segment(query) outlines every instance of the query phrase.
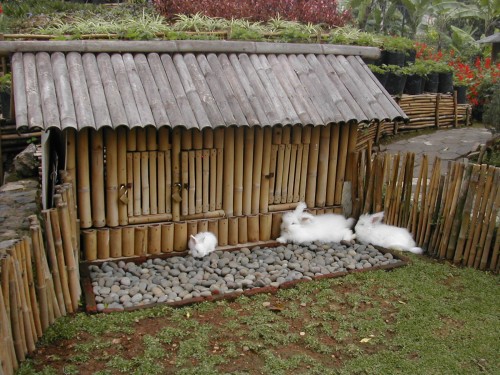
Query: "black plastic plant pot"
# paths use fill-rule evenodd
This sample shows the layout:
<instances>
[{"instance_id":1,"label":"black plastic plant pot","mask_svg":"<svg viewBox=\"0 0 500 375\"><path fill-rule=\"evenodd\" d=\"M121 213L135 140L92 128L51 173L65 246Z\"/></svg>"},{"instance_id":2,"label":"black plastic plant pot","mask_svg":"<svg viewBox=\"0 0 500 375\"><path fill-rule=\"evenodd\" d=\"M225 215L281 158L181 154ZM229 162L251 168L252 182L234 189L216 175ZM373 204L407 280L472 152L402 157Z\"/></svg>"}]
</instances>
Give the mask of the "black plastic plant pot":
<instances>
[{"instance_id":1,"label":"black plastic plant pot","mask_svg":"<svg viewBox=\"0 0 500 375\"><path fill-rule=\"evenodd\" d=\"M6 91L1 91L0 94L0 112L2 113L2 117L6 119L10 119L11 118L10 109L11 93Z\"/></svg>"},{"instance_id":2,"label":"black plastic plant pot","mask_svg":"<svg viewBox=\"0 0 500 375\"><path fill-rule=\"evenodd\" d=\"M392 73L388 73L387 80L385 86L384 86L390 95L400 95L402 94L404 89L407 76L405 75L398 75L391 72Z\"/></svg>"},{"instance_id":3,"label":"black plastic plant pot","mask_svg":"<svg viewBox=\"0 0 500 375\"><path fill-rule=\"evenodd\" d=\"M383 59L385 64L390 65L404 66L405 60L405 53L403 52L391 51L383 51Z\"/></svg>"},{"instance_id":4,"label":"black plastic plant pot","mask_svg":"<svg viewBox=\"0 0 500 375\"><path fill-rule=\"evenodd\" d=\"M406 55L405 58L405 65L407 65L415 63L416 59L416 50L409 50Z\"/></svg>"},{"instance_id":5,"label":"black plastic plant pot","mask_svg":"<svg viewBox=\"0 0 500 375\"><path fill-rule=\"evenodd\" d=\"M457 104L466 104L467 102L467 96L466 98L467 90L467 86L454 86L454 89L457 93Z\"/></svg>"},{"instance_id":6,"label":"black plastic plant pot","mask_svg":"<svg viewBox=\"0 0 500 375\"><path fill-rule=\"evenodd\" d=\"M405 85L404 90L404 94L413 95L418 95L422 93L423 88L422 86L423 78L421 75L413 74L407 76Z\"/></svg>"},{"instance_id":7,"label":"black plastic plant pot","mask_svg":"<svg viewBox=\"0 0 500 375\"><path fill-rule=\"evenodd\" d=\"M437 73L428 73L425 80L424 91L427 92L432 93L436 93L438 92L439 80L439 74Z\"/></svg>"},{"instance_id":8,"label":"black plastic plant pot","mask_svg":"<svg viewBox=\"0 0 500 375\"><path fill-rule=\"evenodd\" d=\"M439 73L439 79L438 92L441 93L452 93L453 91L453 74L454 73L451 72L447 73Z\"/></svg>"},{"instance_id":9,"label":"black plastic plant pot","mask_svg":"<svg viewBox=\"0 0 500 375\"><path fill-rule=\"evenodd\" d=\"M375 76L384 87L387 81L388 72L387 74L387 72L383 73L374 73Z\"/></svg>"}]
</instances>

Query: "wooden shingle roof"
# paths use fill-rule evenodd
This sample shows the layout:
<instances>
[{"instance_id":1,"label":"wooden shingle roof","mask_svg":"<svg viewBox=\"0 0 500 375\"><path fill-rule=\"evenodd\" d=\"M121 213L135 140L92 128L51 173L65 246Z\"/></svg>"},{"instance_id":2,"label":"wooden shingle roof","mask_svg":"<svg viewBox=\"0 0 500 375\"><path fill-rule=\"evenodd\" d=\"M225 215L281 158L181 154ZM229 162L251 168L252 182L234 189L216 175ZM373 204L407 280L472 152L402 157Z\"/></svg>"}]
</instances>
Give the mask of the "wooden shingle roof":
<instances>
[{"instance_id":1,"label":"wooden shingle roof","mask_svg":"<svg viewBox=\"0 0 500 375\"><path fill-rule=\"evenodd\" d=\"M198 128L236 125L240 126L309 125L321 125L335 123L407 120L407 117L373 75L355 49L340 56L335 46L216 41L178 42L161 45L157 42L136 42L118 42L109 42L92 42L105 48L91 48L82 42L58 51L52 47L54 42L45 42L35 48L18 42L15 47L6 47L9 42L0 42L0 52L11 48L16 127L74 129L125 126L129 128L150 126Z\"/></svg>"}]
</instances>

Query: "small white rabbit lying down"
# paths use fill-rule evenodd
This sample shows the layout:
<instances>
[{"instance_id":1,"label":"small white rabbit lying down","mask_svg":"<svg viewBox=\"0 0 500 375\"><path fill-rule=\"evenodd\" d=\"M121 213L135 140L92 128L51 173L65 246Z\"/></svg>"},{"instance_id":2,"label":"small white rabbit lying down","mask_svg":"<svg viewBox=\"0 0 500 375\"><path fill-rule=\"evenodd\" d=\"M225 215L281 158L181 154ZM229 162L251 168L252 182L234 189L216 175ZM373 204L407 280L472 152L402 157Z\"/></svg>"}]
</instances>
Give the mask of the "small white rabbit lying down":
<instances>
[{"instance_id":1,"label":"small white rabbit lying down","mask_svg":"<svg viewBox=\"0 0 500 375\"><path fill-rule=\"evenodd\" d=\"M346 219L344 216L336 214L327 214L314 216L308 213L303 212L306 207L306 203L300 202L294 211L285 213L282 218L281 231L280 236L277 241L283 243L291 242L300 243L317 241L324 242L333 242L350 241L356 238L351 229L355 220L352 218Z\"/></svg>"},{"instance_id":2,"label":"small white rabbit lying down","mask_svg":"<svg viewBox=\"0 0 500 375\"><path fill-rule=\"evenodd\" d=\"M217 238L213 233L209 232L200 232L195 235L191 235L188 244L189 249L189 253L194 257L203 257L210 253L214 251L217 245Z\"/></svg>"},{"instance_id":3,"label":"small white rabbit lying down","mask_svg":"<svg viewBox=\"0 0 500 375\"><path fill-rule=\"evenodd\" d=\"M380 246L389 249L404 251L409 251L416 254L422 254L424 250L417 246L410 232L406 229L381 223L385 213L383 212L372 214L367 214L361 215L355 227L355 234L358 241L363 244L370 244Z\"/></svg>"}]
</instances>

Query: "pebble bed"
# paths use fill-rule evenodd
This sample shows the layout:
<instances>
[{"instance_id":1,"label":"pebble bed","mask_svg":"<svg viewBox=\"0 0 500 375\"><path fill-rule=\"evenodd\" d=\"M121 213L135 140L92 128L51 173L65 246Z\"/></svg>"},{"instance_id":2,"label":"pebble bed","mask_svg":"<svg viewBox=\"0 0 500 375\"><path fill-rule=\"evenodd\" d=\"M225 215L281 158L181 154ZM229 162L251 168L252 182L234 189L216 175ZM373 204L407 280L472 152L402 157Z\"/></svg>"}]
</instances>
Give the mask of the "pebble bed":
<instances>
[{"instance_id":1,"label":"pebble bed","mask_svg":"<svg viewBox=\"0 0 500 375\"><path fill-rule=\"evenodd\" d=\"M233 251L216 251L202 258L194 258L189 255L150 259L140 265L122 260L116 262L110 261L104 262L100 265L89 265L89 271L98 312L107 309L119 310L156 303L171 303L201 297L239 292L254 288L277 287L286 282L302 279L311 280L315 277L329 274L354 270L366 269L402 262L389 253L384 254L370 245L346 245L335 243L289 244L271 248L267 247L243 248Z\"/></svg>"}]
</instances>

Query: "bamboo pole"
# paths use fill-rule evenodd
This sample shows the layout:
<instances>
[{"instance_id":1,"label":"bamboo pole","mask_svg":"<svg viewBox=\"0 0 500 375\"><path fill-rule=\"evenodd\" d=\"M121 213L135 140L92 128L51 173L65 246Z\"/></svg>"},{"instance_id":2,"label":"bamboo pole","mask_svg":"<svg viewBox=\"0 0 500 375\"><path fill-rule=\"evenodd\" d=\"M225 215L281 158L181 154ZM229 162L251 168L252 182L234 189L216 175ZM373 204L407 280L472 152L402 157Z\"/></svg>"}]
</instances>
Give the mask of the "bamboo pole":
<instances>
[{"instance_id":1,"label":"bamboo pole","mask_svg":"<svg viewBox=\"0 0 500 375\"><path fill-rule=\"evenodd\" d=\"M147 226L137 226L135 227L134 236L134 252L136 256L142 256L147 254L147 243L148 245L147 236Z\"/></svg>"},{"instance_id":2,"label":"bamboo pole","mask_svg":"<svg viewBox=\"0 0 500 375\"><path fill-rule=\"evenodd\" d=\"M304 144L302 154L302 159L300 177L299 200L300 201L305 201L306 197L306 190L308 182L308 175L309 153L309 144ZM303 139L304 137L304 133L306 132L303 132Z\"/></svg>"},{"instance_id":3,"label":"bamboo pole","mask_svg":"<svg viewBox=\"0 0 500 375\"><path fill-rule=\"evenodd\" d=\"M165 156L165 213L173 213L172 208L172 165L171 152L172 151L168 150L164 152Z\"/></svg>"},{"instance_id":4,"label":"bamboo pole","mask_svg":"<svg viewBox=\"0 0 500 375\"><path fill-rule=\"evenodd\" d=\"M169 253L173 251L174 251L174 225L171 223L165 223L161 225L161 252L165 253Z\"/></svg>"},{"instance_id":5,"label":"bamboo pole","mask_svg":"<svg viewBox=\"0 0 500 375\"><path fill-rule=\"evenodd\" d=\"M293 197L292 202L299 202L300 198L301 171L302 169L303 151L304 147L302 144L296 145L293 146L297 146L296 153L295 170L294 174L293 191Z\"/></svg>"},{"instance_id":6,"label":"bamboo pole","mask_svg":"<svg viewBox=\"0 0 500 375\"><path fill-rule=\"evenodd\" d=\"M273 212L282 211L292 210L296 208L298 204L298 202L296 203L287 203L275 205L269 207L269 212Z\"/></svg>"},{"instance_id":7,"label":"bamboo pole","mask_svg":"<svg viewBox=\"0 0 500 375\"><path fill-rule=\"evenodd\" d=\"M180 206L181 192L179 188L181 181L181 127L174 127L172 134L172 152L171 156L172 168L171 166L172 174L172 186L173 184L172 193L172 219L177 222L180 218L181 210ZM167 194L171 194L170 193L167 189ZM168 169L168 166L166 161L166 165Z\"/></svg>"},{"instance_id":8,"label":"bamboo pole","mask_svg":"<svg viewBox=\"0 0 500 375\"><path fill-rule=\"evenodd\" d=\"M208 212L210 204L210 165L211 161L210 154L210 150L202 150L202 187L203 185L202 194L202 212ZM215 181L214 180L213 185L214 198L215 198ZM213 200L215 210L215 199ZM214 165L215 168L215 162ZM214 175L215 178L215 172Z\"/></svg>"},{"instance_id":9,"label":"bamboo pole","mask_svg":"<svg viewBox=\"0 0 500 375\"><path fill-rule=\"evenodd\" d=\"M202 133L203 139L203 148L206 149L213 149L214 147L214 129L210 127L205 127L207 128L204 128Z\"/></svg>"},{"instance_id":10,"label":"bamboo pole","mask_svg":"<svg viewBox=\"0 0 500 375\"><path fill-rule=\"evenodd\" d=\"M129 152L133 152L137 151L137 128L133 128L128 131L127 144L127 151Z\"/></svg>"},{"instance_id":11,"label":"bamboo pole","mask_svg":"<svg viewBox=\"0 0 500 375\"><path fill-rule=\"evenodd\" d=\"M497 214L500 203L500 190L498 187L498 183L499 173L496 172L493 184L487 204L479 242L479 247L480 251L477 252L474 268L484 270L486 269L488 259L490 255L491 248L490 247L494 231L495 230Z\"/></svg>"},{"instance_id":12,"label":"bamboo pole","mask_svg":"<svg viewBox=\"0 0 500 375\"><path fill-rule=\"evenodd\" d=\"M276 179L277 170L278 150L279 145L273 144L271 146L270 167L268 177L269 175L269 187L268 204L270 205L274 204L276 184L275 185Z\"/></svg>"},{"instance_id":13,"label":"bamboo pole","mask_svg":"<svg viewBox=\"0 0 500 375\"><path fill-rule=\"evenodd\" d=\"M205 213L201 213L192 215L181 216L181 220L191 220L204 219L208 219L220 217L224 217L226 213L222 210L217 210L215 211Z\"/></svg>"},{"instance_id":14,"label":"bamboo pole","mask_svg":"<svg viewBox=\"0 0 500 375\"><path fill-rule=\"evenodd\" d=\"M198 220L197 223L197 233L206 232L208 231L208 220Z\"/></svg>"},{"instance_id":15,"label":"bamboo pole","mask_svg":"<svg viewBox=\"0 0 500 375\"><path fill-rule=\"evenodd\" d=\"M199 150L203 149L203 136L202 132L198 129L193 129L192 134L192 148L196 150Z\"/></svg>"},{"instance_id":16,"label":"bamboo pole","mask_svg":"<svg viewBox=\"0 0 500 375\"><path fill-rule=\"evenodd\" d=\"M38 315L38 309L35 310L32 305L32 299L30 295L30 287L27 269L32 268L32 264L27 262L27 254L30 250L28 244L27 237L22 237L24 238L15 245L19 247L16 250L18 254L17 264L19 267L18 271L19 275L21 290L23 293L23 302L22 300L23 311L26 315L26 319L29 323L29 327L27 331L31 336L33 344L34 342L35 344L39 337L37 331L35 320L40 318L35 316L36 312ZM34 343L33 346L31 350L32 352L34 349Z\"/></svg>"},{"instance_id":17,"label":"bamboo pole","mask_svg":"<svg viewBox=\"0 0 500 375\"><path fill-rule=\"evenodd\" d=\"M281 226L282 212L273 212L272 215L271 234L271 239L275 239L279 237L281 232Z\"/></svg>"},{"instance_id":18,"label":"bamboo pole","mask_svg":"<svg viewBox=\"0 0 500 375\"><path fill-rule=\"evenodd\" d=\"M104 131L104 135L106 151L106 181L105 179L106 187L106 193L105 197L106 203L106 225L110 227L118 226L119 222L118 215L118 159L117 138L117 134L115 130L107 127Z\"/></svg>"},{"instance_id":19,"label":"bamboo pole","mask_svg":"<svg viewBox=\"0 0 500 375\"><path fill-rule=\"evenodd\" d=\"M100 259L106 259L110 258L110 241L109 230L108 228L104 228L102 229L98 229L97 232L96 236L97 244L97 258Z\"/></svg>"},{"instance_id":20,"label":"bamboo pole","mask_svg":"<svg viewBox=\"0 0 500 375\"><path fill-rule=\"evenodd\" d=\"M290 175L290 167L291 153L292 147L290 143L288 143L283 146L285 146L285 150L283 164L283 169L281 189L281 197L280 201L284 203L288 202L287 201L288 195L288 182Z\"/></svg>"},{"instance_id":21,"label":"bamboo pole","mask_svg":"<svg viewBox=\"0 0 500 375\"><path fill-rule=\"evenodd\" d=\"M254 146L253 157L252 182L251 205L251 214L259 214L260 198L261 185L262 171L263 153L264 141L264 130L260 127L254 127Z\"/></svg>"},{"instance_id":22,"label":"bamboo pole","mask_svg":"<svg viewBox=\"0 0 500 375\"><path fill-rule=\"evenodd\" d=\"M90 181L89 150L89 141L88 128L86 128L81 130L77 135L77 177L76 181L77 183L79 216L82 228L88 228L92 226L92 221Z\"/></svg>"},{"instance_id":23,"label":"bamboo pole","mask_svg":"<svg viewBox=\"0 0 500 375\"><path fill-rule=\"evenodd\" d=\"M182 202L181 210L181 214L185 216L186 215L190 214L189 206L190 202L192 204L193 201L189 199L189 176L190 172L189 165L189 151L181 151L181 171L182 169L181 176L181 204ZM191 211L194 213L194 210Z\"/></svg>"},{"instance_id":24,"label":"bamboo pole","mask_svg":"<svg viewBox=\"0 0 500 375\"><path fill-rule=\"evenodd\" d=\"M42 254L39 239L39 227L34 225L29 228L30 230L33 247L33 253L35 261L36 287L38 298L42 331L46 331L49 326L49 321L48 298L46 281L43 275ZM10 300L11 306L11 311L17 311L17 300L15 295L11 294ZM14 293L15 285L14 278L12 277L10 286L12 294ZM16 354L20 359L19 347L19 341L16 350ZM16 314L11 314L11 319ZM23 354L20 356L24 356L24 352Z\"/></svg>"},{"instance_id":25,"label":"bamboo pole","mask_svg":"<svg viewBox=\"0 0 500 375\"><path fill-rule=\"evenodd\" d=\"M146 151L147 149L147 140L146 129L142 128L136 128L136 143L137 151L141 152L141 153Z\"/></svg>"},{"instance_id":26,"label":"bamboo pole","mask_svg":"<svg viewBox=\"0 0 500 375\"><path fill-rule=\"evenodd\" d=\"M435 158L434 164L430 187L429 189L430 193L429 208L426 217L426 222L424 235L423 240L423 245L426 246L429 244L429 240L431 236L433 222L435 214L438 208L437 205L440 187L442 183L443 179L440 173L441 165L441 161L439 158Z\"/></svg>"},{"instance_id":27,"label":"bamboo pole","mask_svg":"<svg viewBox=\"0 0 500 375\"><path fill-rule=\"evenodd\" d=\"M97 231L95 230L83 230L82 232L83 244L85 260L90 261L96 260L97 258Z\"/></svg>"},{"instance_id":28,"label":"bamboo pole","mask_svg":"<svg viewBox=\"0 0 500 375\"><path fill-rule=\"evenodd\" d=\"M259 215L252 215L247 217L248 231L247 229L248 235L248 242L258 242L260 239L260 228Z\"/></svg>"},{"instance_id":29,"label":"bamboo pole","mask_svg":"<svg viewBox=\"0 0 500 375\"><path fill-rule=\"evenodd\" d=\"M161 151L166 151L170 149L170 130L168 127L164 126L159 129L158 130L158 150Z\"/></svg>"},{"instance_id":30,"label":"bamboo pole","mask_svg":"<svg viewBox=\"0 0 500 375\"><path fill-rule=\"evenodd\" d=\"M343 186L345 179L345 172L347 157L348 156L349 138L350 131L349 126L345 125L340 128L339 148L338 155L337 173L336 178L337 183L336 183L334 199L334 204L337 205L341 204L342 200L342 192Z\"/></svg>"},{"instance_id":31,"label":"bamboo pole","mask_svg":"<svg viewBox=\"0 0 500 375\"><path fill-rule=\"evenodd\" d=\"M208 220L208 226L207 230L212 233L219 239L219 220L211 219L213 220Z\"/></svg>"},{"instance_id":32,"label":"bamboo pole","mask_svg":"<svg viewBox=\"0 0 500 375\"><path fill-rule=\"evenodd\" d=\"M197 181L196 178L195 151L188 151L188 183L187 181L188 187L187 189L188 193L188 215L194 215L196 212L196 185Z\"/></svg>"},{"instance_id":33,"label":"bamboo pole","mask_svg":"<svg viewBox=\"0 0 500 375\"><path fill-rule=\"evenodd\" d=\"M416 224L416 228L413 233L417 243L420 247L422 244L422 239L423 223L425 211L425 207L427 206L427 188L429 184L427 177L428 175L428 158L425 153L422 158L420 173L421 185L421 194L418 195L416 194L417 199L420 198L420 210L418 206L418 201L415 202L416 211L418 212L418 223Z\"/></svg>"},{"instance_id":34,"label":"bamboo pole","mask_svg":"<svg viewBox=\"0 0 500 375\"><path fill-rule=\"evenodd\" d=\"M294 188L296 181L295 177L297 157L297 153L298 147L296 144L294 144L290 145L291 148L289 173L287 190L287 194L285 202L288 203L292 203L294 200Z\"/></svg>"},{"instance_id":35,"label":"bamboo pole","mask_svg":"<svg viewBox=\"0 0 500 375\"><path fill-rule=\"evenodd\" d=\"M157 140L157 131L156 127L152 126L148 126L145 128L146 136L147 150L150 151L157 151L158 147Z\"/></svg>"},{"instance_id":36,"label":"bamboo pole","mask_svg":"<svg viewBox=\"0 0 500 375\"><path fill-rule=\"evenodd\" d=\"M228 244L233 246L238 244L239 239L239 235L238 231L239 227L239 221L238 217L229 217L228 224Z\"/></svg>"},{"instance_id":37,"label":"bamboo pole","mask_svg":"<svg viewBox=\"0 0 500 375\"><path fill-rule=\"evenodd\" d=\"M262 162L261 177L260 182L261 184L260 189L259 208L259 212L264 213L268 212L269 197L270 189L270 169L272 146L272 131L270 127L265 127L263 130L263 145Z\"/></svg>"},{"instance_id":38,"label":"bamboo pole","mask_svg":"<svg viewBox=\"0 0 500 375\"><path fill-rule=\"evenodd\" d=\"M186 150L184 151L190 150L193 148L192 144L192 136L194 129L184 129L182 133L182 137L181 144L182 150Z\"/></svg>"},{"instance_id":39,"label":"bamboo pole","mask_svg":"<svg viewBox=\"0 0 500 375\"><path fill-rule=\"evenodd\" d=\"M160 254L161 252L161 228L160 224L154 224L149 226L148 227L148 246L147 253L150 254Z\"/></svg>"},{"instance_id":40,"label":"bamboo pole","mask_svg":"<svg viewBox=\"0 0 500 375\"><path fill-rule=\"evenodd\" d=\"M91 138L91 158L92 166L91 170L92 186L92 211L93 227L102 227L106 224L104 188L104 166L103 143L103 135L102 130L90 132Z\"/></svg>"},{"instance_id":41,"label":"bamboo pole","mask_svg":"<svg viewBox=\"0 0 500 375\"><path fill-rule=\"evenodd\" d=\"M272 215L271 213L265 213L267 214L263 214L259 215L259 237L260 241L269 241L271 238Z\"/></svg>"},{"instance_id":42,"label":"bamboo pole","mask_svg":"<svg viewBox=\"0 0 500 375\"><path fill-rule=\"evenodd\" d=\"M7 312L5 300L2 288L0 288L0 331L1 333L0 338L2 345L3 350L0 351L1 367L6 375L12 375L17 368L18 367L13 340L12 329L9 323L9 318Z\"/></svg>"},{"instance_id":43,"label":"bamboo pole","mask_svg":"<svg viewBox=\"0 0 500 375\"><path fill-rule=\"evenodd\" d=\"M188 240L191 236L195 236L198 232L198 228L197 221L191 220L189 221L187 221L187 236Z\"/></svg>"},{"instance_id":44,"label":"bamboo pole","mask_svg":"<svg viewBox=\"0 0 500 375\"><path fill-rule=\"evenodd\" d=\"M327 125L320 128L319 148L318 155L317 183L316 190L315 206L320 207L324 207L326 202L328 178L331 135L331 125Z\"/></svg>"},{"instance_id":45,"label":"bamboo pole","mask_svg":"<svg viewBox=\"0 0 500 375\"><path fill-rule=\"evenodd\" d=\"M248 225L247 220L247 216L242 216L238 217L238 226L237 230L238 236L238 243L245 243L249 242L248 239L248 233L247 229Z\"/></svg>"},{"instance_id":46,"label":"bamboo pole","mask_svg":"<svg viewBox=\"0 0 500 375\"><path fill-rule=\"evenodd\" d=\"M209 166L209 206L208 210L213 212L216 208L217 192L217 153L217 149L208 150L210 159Z\"/></svg>"},{"instance_id":47,"label":"bamboo pole","mask_svg":"<svg viewBox=\"0 0 500 375\"><path fill-rule=\"evenodd\" d=\"M24 343L22 339L22 335L21 324L20 319L22 318L18 312L19 308L18 297L16 293L16 287L15 280L12 278L9 282L9 289L8 287L11 312L10 316L11 320L12 333L17 362L21 362L25 360L25 354ZM47 316L45 320L48 326L48 313L46 304L46 300L42 302L41 299L41 303L45 303L44 308L47 312L43 317ZM9 268L13 266L11 266L12 259L9 259ZM45 294L45 290L43 290L43 294Z\"/></svg>"},{"instance_id":48,"label":"bamboo pole","mask_svg":"<svg viewBox=\"0 0 500 375\"><path fill-rule=\"evenodd\" d=\"M281 203L282 189L284 169L285 153L286 144L280 144L276 147L278 147L276 165L276 174L274 180L275 185L274 190L274 198L273 202L270 201L270 203L278 204Z\"/></svg>"},{"instance_id":49,"label":"bamboo pole","mask_svg":"<svg viewBox=\"0 0 500 375\"><path fill-rule=\"evenodd\" d=\"M234 197L233 195L234 203L233 207L234 209L233 216L242 216L243 192L244 153L247 151L244 149L245 127L237 127L235 130L234 157Z\"/></svg>"},{"instance_id":50,"label":"bamboo pole","mask_svg":"<svg viewBox=\"0 0 500 375\"><path fill-rule=\"evenodd\" d=\"M142 214L147 215L151 214L150 207L150 196L149 173L149 152L145 151L140 153L141 161L141 196Z\"/></svg>"},{"instance_id":51,"label":"bamboo pole","mask_svg":"<svg viewBox=\"0 0 500 375\"><path fill-rule=\"evenodd\" d=\"M492 253L489 269L490 271L498 273L499 262L498 261L500 250L500 234L497 230L494 246L493 244Z\"/></svg>"},{"instance_id":52,"label":"bamboo pole","mask_svg":"<svg viewBox=\"0 0 500 375\"><path fill-rule=\"evenodd\" d=\"M113 258L121 258L122 256L122 228L120 227L118 228L110 228L109 231L109 239L110 257Z\"/></svg>"},{"instance_id":53,"label":"bamboo pole","mask_svg":"<svg viewBox=\"0 0 500 375\"><path fill-rule=\"evenodd\" d=\"M223 209L228 217L234 216L234 188L235 184L234 179L234 175L235 165L234 160L235 156L234 139L234 135L235 131L233 127L229 127L225 129L224 145L224 149L223 188L222 190L223 194Z\"/></svg>"},{"instance_id":54,"label":"bamboo pole","mask_svg":"<svg viewBox=\"0 0 500 375\"><path fill-rule=\"evenodd\" d=\"M218 245L220 246L224 246L228 245L228 237L229 227L228 220L227 218L223 218L218 221Z\"/></svg>"},{"instance_id":55,"label":"bamboo pole","mask_svg":"<svg viewBox=\"0 0 500 375\"><path fill-rule=\"evenodd\" d=\"M202 150L195 150L195 172L196 176L195 183L195 213L201 213L203 205L203 169Z\"/></svg>"},{"instance_id":56,"label":"bamboo pole","mask_svg":"<svg viewBox=\"0 0 500 375\"><path fill-rule=\"evenodd\" d=\"M185 251L187 248L188 243L187 230L187 223L185 222L178 222L174 223L174 251L178 252Z\"/></svg>"},{"instance_id":57,"label":"bamboo pole","mask_svg":"<svg viewBox=\"0 0 500 375\"><path fill-rule=\"evenodd\" d=\"M157 171L158 173L157 153L156 151L149 151L149 184L150 200L149 198L150 204L150 214L158 214L158 194Z\"/></svg>"},{"instance_id":58,"label":"bamboo pole","mask_svg":"<svg viewBox=\"0 0 500 375\"><path fill-rule=\"evenodd\" d=\"M52 232L54 236L54 243L56 251L56 255L60 278L61 280L61 285L64 298L65 309L69 313L74 313L69 286L68 270L66 267L66 262L64 258L64 252L63 243L61 235L61 230L59 222L59 215L57 209L50 209L50 215L52 228Z\"/></svg>"},{"instance_id":59,"label":"bamboo pole","mask_svg":"<svg viewBox=\"0 0 500 375\"><path fill-rule=\"evenodd\" d=\"M250 127L248 128L242 128L245 130L244 137L244 146L243 151L244 155L243 166L243 188L242 207L242 211L243 215L250 215L252 211L252 203L253 181L254 165L253 167L254 159L255 131L256 128Z\"/></svg>"},{"instance_id":60,"label":"bamboo pole","mask_svg":"<svg viewBox=\"0 0 500 375\"><path fill-rule=\"evenodd\" d=\"M217 149L217 156L216 177L217 175L216 182L216 206L215 206L217 210L223 209L223 198L224 194L223 191L224 183L223 179L224 173L224 164L225 166L224 157L224 149Z\"/></svg>"},{"instance_id":61,"label":"bamboo pole","mask_svg":"<svg viewBox=\"0 0 500 375\"><path fill-rule=\"evenodd\" d=\"M68 128L65 132L66 138L66 150L65 167L65 171L70 175L73 182L73 194L76 198L77 194L77 172L76 168L77 146L77 138L75 129Z\"/></svg>"},{"instance_id":62,"label":"bamboo pole","mask_svg":"<svg viewBox=\"0 0 500 375\"><path fill-rule=\"evenodd\" d=\"M172 215L170 214L164 213L166 214L147 215L143 215L131 217L129 219L129 224L142 224L159 222L172 220Z\"/></svg>"},{"instance_id":63,"label":"bamboo pole","mask_svg":"<svg viewBox=\"0 0 500 375\"><path fill-rule=\"evenodd\" d=\"M165 183L165 152L159 151L157 154L157 186L158 190L157 193L158 199L157 203L158 207L157 213L162 214L166 212L166 207L165 200L166 202Z\"/></svg>"},{"instance_id":64,"label":"bamboo pole","mask_svg":"<svg viewBox=\"0 0 500 375\"><path fill-rule=\"evenodd\" d=\"M132 226L124 226L126 227L122 227L122 256L125 257L129 257L134 255L135 253L135 228Z\"/></svg>"},{"instance_id":65,"label":"bamboo pole","mask_svg":"<svg viewBox=\"0 0 500 375\"><path fill-rule=\"evenodd\" d=\"M130 152L127 152L126 157L126 164L127 172L126 170L127 177L126 194L127 200L126 198L127 204L127 217L130 217L134 215L134 206L137 193L135 188L134 169L134 154Z\"/></svg>"}]
</instances>

